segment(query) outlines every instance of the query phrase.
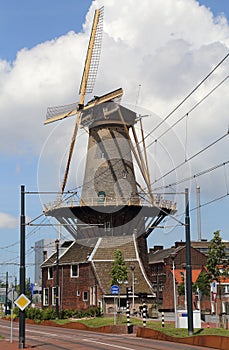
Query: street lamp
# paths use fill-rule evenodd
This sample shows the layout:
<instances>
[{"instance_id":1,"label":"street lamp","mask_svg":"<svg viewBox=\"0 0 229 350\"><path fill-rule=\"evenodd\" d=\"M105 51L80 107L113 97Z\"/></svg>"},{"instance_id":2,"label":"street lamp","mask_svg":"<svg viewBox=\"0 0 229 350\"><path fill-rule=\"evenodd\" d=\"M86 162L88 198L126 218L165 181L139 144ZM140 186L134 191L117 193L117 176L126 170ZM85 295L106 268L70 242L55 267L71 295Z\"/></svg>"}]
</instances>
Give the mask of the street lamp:
<instances>
[{"instance_id":1,"label":"street lamp","mask_svg":"<svg viewBox=\"0 0 229 350\"><path fill-rule=\"evenodd\" d=\"M175 274L175 265L174 263L175 255L171 255L172 263L173 279L173 285L174 301L174 305L175 321L175 328L177 328L177 309L176 294L176 289Z\"/></svg>"},{"instance_id":2,"label":"street lamp","mask_svg":"<svg viewBox=\"0 0 229 350\"><path fill-rule=\"evenodd\" d=\"M56 292L55 294L56 298L55 303L56 301L56 319L60 318L59 317L59 242L58 238L55 242L56 250Z\"/></svg>"},{"instance_id":3,"label":"street lamp","mask_svg":"<svg viewBox=\"0 0 229 350\"><path fill-rule=\"evenodd\" d=\"M131 266L130 269L131 267L132 275L132 312L134 315L135 307L135 303L134 298L135 290L134 286L135 288L134 283L135 285L135 278L134 274L135 266Z\"/></svg>"}]
</instances>

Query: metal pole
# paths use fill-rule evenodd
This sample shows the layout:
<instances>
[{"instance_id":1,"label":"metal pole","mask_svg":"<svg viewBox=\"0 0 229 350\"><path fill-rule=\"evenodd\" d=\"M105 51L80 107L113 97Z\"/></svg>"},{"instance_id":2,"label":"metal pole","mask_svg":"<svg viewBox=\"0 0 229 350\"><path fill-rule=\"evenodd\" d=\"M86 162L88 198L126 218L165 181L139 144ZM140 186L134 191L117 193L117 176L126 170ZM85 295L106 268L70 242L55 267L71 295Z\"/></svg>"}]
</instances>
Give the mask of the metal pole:
<instances>
[{"instance_id":1,"label":"metal pole","mask_svg":"<svg viewBox=\"0 0 229 350\"><path fill-rule=\"evenodd\" d=\"M21 206L20 227L20 295L25 293L25 186L21 184ZM21 311L20 309L19 314L19 348L25 348L25 310Z\"/></svg>"},{"instance_id":2,"label":"metal pole","mask_svg":"<svg viewBox=\"0 0 229 350\"><path fill-rule=\"evenodd\" d=\"M116 315L117 303L116 299L117 299L115 295L114 297L114 325L116 325Z\"/></svg>"},{"instance_id":3,"label":"metal pole","mask_svg":"<svg viewBox=\"0 0 229 350\"><path fill-rule=\"evenodd\" d=\"M134 286L135 288L135 283L134 278L135 280L134 274L135 266L131 266L132 276L132 313L134 316L135 310L135 303L134 298L135 290Z\"/></svg>"},{"instance_id":4,"label":"metal pole","mask_svg":"<svg viewBox=\"0 0 229 350\"><path fill-rule=\"evenodd\" d=\"M174 258L176 257L172 257L172 262L173 278L173 284L174 300L174 305L175 321L175 328L177 328L177 309L176 294L176 290L175 275L175 269Z\"/></svg>"},{"instance_id":5,"label":"metal pole","mask_svg":"<svg viewBox=\"0 0 229 350\"><path fill-rule=\"evenodd\" d=\"M187 187L185 190L185 205L186 209L185 222L186 244L186 280L187 298L187 302L188 322L188 333L189 335L193 335L193 315L192 294L192 275L191 256L191 252L190 231L190 227L189 206L189 193Z\"/></svg>"},{"instance_id":6,"label":"metal pole","mask_svg":"<svg viewBox=\"0 0 229 350\"><path fill-rule=\"evenodd\" d=\"M7 315L8 311L8 285L9 287L8 282L8 272L6 272L6 280L5 295L5 315Z\"/></svg>"},{"instance_id":7,"label":"metal pole","mask_svg":"<svg viewBox=\"0 0 229 350\"><path fill-rule=\"evenodd\" d=\"M55 242L56 246L56 319L59 319L59 242L58 238Z\"/></svg>"},{"instance_id":8,"label":"metal pole","mask_svg":"<svg viewBox=\"0 0 229 350\"><path fill-rule=\"evenodd\" d=\"M197 203L197 218L198 234L198 240L200 243L201 239L201 221L200 206L200 187L198 186L196 187Z\"/></svg>"}]
</instances>

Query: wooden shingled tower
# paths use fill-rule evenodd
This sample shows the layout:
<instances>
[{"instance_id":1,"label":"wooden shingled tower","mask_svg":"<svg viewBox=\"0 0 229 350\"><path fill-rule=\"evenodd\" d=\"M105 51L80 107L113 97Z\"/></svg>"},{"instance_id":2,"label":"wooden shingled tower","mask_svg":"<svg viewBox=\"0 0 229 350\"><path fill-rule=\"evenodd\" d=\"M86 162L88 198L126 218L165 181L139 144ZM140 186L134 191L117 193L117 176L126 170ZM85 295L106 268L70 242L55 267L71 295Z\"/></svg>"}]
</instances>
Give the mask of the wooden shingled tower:
<instances>
[{"instance_id":1,"label":"wooden shingled tower","mask_svg":"<svg viewBox=\"0 0 229 350\"><path fill-rule=\"evenodd\" d=\"M120 88L102 96L97 96L85 105L85 94L92 92L97 71L101 47L102 33L103 8L96 10L82 79L80 87L80 98L78 103L62 107L56 107L48 108L47 118L45 124L73 116L76 118L70 147L68 160L61 189L61 196L53 205L45 206L45 215L56 218L71 234L75 240L83 241L92 246L96 239L105 237L108 248L110 243L113 247L116 237L120 243L120 238L127 237L132 241L134 235L140 257L147 273L148 265L146 239L155 227L169 214L174 213L175 207L172 202L164 200L155 200L150 182L150 177L143 132L142 121L135 112L119 104L124 91ZM80 199L66 202L63 198L69 172L75 142L79 126L88 130L88 142L85 172ZM134 165L134 159L142 176L144 186L139 184L136 180ZM140 122L141 138L139 141L135 128L137 122Z\"/></svg>"}]
</instances>

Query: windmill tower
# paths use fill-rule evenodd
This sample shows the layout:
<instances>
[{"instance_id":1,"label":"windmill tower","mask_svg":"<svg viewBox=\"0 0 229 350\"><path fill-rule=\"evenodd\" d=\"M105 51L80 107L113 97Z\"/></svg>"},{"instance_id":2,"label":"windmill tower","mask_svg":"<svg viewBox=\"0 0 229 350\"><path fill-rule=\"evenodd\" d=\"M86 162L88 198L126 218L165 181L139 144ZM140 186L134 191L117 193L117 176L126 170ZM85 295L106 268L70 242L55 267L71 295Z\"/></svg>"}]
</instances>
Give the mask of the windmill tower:
<instances>
[{"instance_id":1,"label":"windmill tower","mask_svg":"<svg viewBox=\"0 0 229 350\"><path fill-rule=\"evenodd\" d=\"M135 112L121 105L120 101L124 91L120 88L101 97L96 97L84 106L85 94L92 91L95 80L101 48L103 8L95 11L94 20L82 79L80 87L80 103L58 108L49 108L45 124L76 115L76 120L65 173L60 193L64 193L76 138L79 126L87 129L89 135L88 140L86 164L81 196L78 202L65 202L62 197L53 205L45 208L45 215L54 217L67 229L76 240L88 240L93 245L98 239L103 237L110 238L110 244L114 244L116 238L125 236L135 236L139 253L144 265L147 271L147 248L146 239L155 227L169 214L175 213L175 205L169 201L155 201L150 182L150 177L143 132L142 122ZM134 159L139 169L146 186L141 186L136 180L134 165ZM139 140L135 129L136 122L140 122L141 134L141 140Z\"/></svg>"}]
</instances>

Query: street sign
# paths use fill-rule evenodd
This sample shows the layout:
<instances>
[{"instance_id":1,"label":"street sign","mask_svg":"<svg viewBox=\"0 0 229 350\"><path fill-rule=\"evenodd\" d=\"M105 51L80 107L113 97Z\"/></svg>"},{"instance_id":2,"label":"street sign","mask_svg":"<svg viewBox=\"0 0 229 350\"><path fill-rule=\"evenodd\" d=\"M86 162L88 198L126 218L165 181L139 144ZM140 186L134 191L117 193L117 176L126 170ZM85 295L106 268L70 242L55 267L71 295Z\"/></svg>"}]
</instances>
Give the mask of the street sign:
<instances>
[{"instance_id":1,"label":"street sign","mask_svg":"<svg viewBox=\"0 0 229 350\"><path fill-rule=\"evenodd\" d=\"M118 295L120 291L120 290L119 286L115 285L113 285L110 289L111 293L114 295Z\"/></svg>"},{"instance_id":2,"label":"street sign","mask_svg":"<svg viewBox=\"0 0 229 350\"><path fill-rule=\"evenodd\" d=\"M14 290L10 290L8 293L8 299L12 302L14 302L15 298L16 300L18 296L18 293Z\"/></svg>"},{"instance_id":3,"label":"street sign","mask_svg":"<svg viewBox=\"0 0 229 350\"><path fill-rule=\"evenodd\" d=\"M22 293L14 302L16 305L16 307L17 305L22 312L31 302L27 297L25 297L27 296Z\"/></svg>"}]
</instances>

